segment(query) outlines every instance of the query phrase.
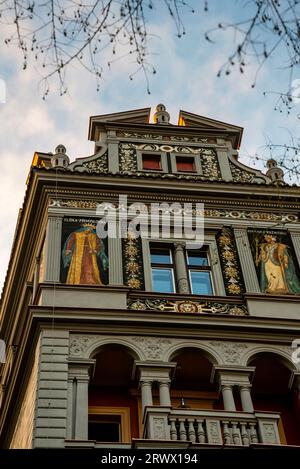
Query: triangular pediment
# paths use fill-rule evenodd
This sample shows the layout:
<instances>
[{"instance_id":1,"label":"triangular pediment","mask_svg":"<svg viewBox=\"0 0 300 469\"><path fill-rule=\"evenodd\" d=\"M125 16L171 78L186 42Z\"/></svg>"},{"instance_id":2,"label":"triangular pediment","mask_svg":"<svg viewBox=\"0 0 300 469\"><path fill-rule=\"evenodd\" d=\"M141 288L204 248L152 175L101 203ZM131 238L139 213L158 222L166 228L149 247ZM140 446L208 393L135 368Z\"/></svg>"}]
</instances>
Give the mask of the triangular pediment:
<instances>
[{"instance_id":1,"label":"triangular pediment","mask_svg":"<svg viewBox=\"0 0 300 469\"><path fill-rule=\"evenodd\" d=\"M143 109L138 109L108 114L93 116L90 117L89 134L89 139L94 141L95 129L96 127L102 124L108 123L141 124L148 124L150 119L151 108L141 108Z\"/></svg>"},{"instance_id":2,"label":"triangular pediment","mask_svg":"<svg viewBox=\"0 0 300 469\"><path fill-rule=\"evenodd\" d=\"M242 127L220 121L188 112L180 110L179 114L178 125L188 127L195 127L203 130L207 130L219 132L225 132L237 135L236 136L236 141L237 147L239 147L243 132L243 128Z\"/></svg>"}]
</instances>

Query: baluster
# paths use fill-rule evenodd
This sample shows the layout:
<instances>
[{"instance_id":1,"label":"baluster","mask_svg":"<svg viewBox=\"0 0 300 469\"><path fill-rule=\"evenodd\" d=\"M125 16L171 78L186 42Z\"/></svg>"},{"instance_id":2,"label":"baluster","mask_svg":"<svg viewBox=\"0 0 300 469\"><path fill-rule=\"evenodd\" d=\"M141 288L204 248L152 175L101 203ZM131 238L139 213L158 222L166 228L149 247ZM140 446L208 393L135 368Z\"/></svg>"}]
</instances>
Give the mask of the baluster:
<instances>
[{"instance_id":1,"label":"baluster","mask_svg":"<svg viewBox=\"0 0 300 469\"><path fill-rule=\"evenodd\" d=\"M196 437L194 425L194 419L188 419L188 440L195 444L196 441Z\"/></svg>"},{"instance_id":2,"label":"baluster","mask_svg":"<svg viewBox=\"0 0 300 469\"><path fill-rule=\"evenodd\" d=\"M258 443L258 438L256 428L256 424L254 423L249 423L250 429L250 431L251 443L255 443L254 444Z\"/></svg>"},{"instance_id":3,"label":"baluster","mask_svg":"<svg viewBox=\"0 0 300 469\"><path fill-rule=\"evenodd\" d=\"M205 432L203 426L203 420L197 420L197 434L198 442L204 444L202 443L206 443L206 439Z\"/></svg>"},{"instance_id":4,"label":"baluster","mask_svg":"<svg viewBox=\"0 0 300 469\"><path fill-rule=\"evenodd\" d=\"M179 431L180 441L187 441L187 435L185 425L185 419L183 418L184 419L179 419L180 424L179 427Z\"/></svg>"},{"instance_id":5,"label":"baluster","mask_svg":"<svg viewBox=\"0 0 300 469\"><path fill-rule=\"evenodd\" d=\"M222 422L223 426L223 431L224 443L225 445L229 445L233 442L231 442L230 430L229 432L228 422Z\"/></svg>"},{"instance_id":6,"label":"baluster","mask_svg":"<svg viewBox=\"0 0 300 469\"><path fill-rule=\"evenodd\" d=\"M175 418L171 418L169 419L170 423L170 434L171 440L175 441L179 440L178 439L176 424L176 420Z\"/></svg>"},{"instance_id":7,"label":"baluster","mask_svg":"<svg viewBox=\"0 0 300 469\"><path fill-rule=\"evenodd\" d=\"M242 442L244 446L249 446L249 436L246 428L246 424L245 423L241 423L241 432Z\"/></svg>"},{"instance_id":8,"label":"baluster","mask_svg":"<svg viewBox=\"0 0 300 469\"><path fill-rule=\"evenodd\" d=\"M238 426L237 428L238 423L236 422L231 422L232 426L232 434L233 444L236 445L240 445L240 436Z\"/></svg>"}]
</instances>

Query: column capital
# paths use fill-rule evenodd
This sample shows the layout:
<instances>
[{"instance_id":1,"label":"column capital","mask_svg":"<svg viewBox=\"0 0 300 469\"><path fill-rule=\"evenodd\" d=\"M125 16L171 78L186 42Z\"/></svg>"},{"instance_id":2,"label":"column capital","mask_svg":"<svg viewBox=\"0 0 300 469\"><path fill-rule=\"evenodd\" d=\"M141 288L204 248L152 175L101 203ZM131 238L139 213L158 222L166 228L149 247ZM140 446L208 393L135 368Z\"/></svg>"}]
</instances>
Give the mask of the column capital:
<instances>
[{"instance_id":1,"label":"column capital","mask_svg":"<svg viewBox=\"0 0 300 469\"><path fill-rule=\"evenodd\" d=\"M88 381L94 375L96 364L96 359L69 359L68 362L69 366L69 370L68 379L71 380L75 378L78 380L83 381L87 380Z\"/></svg>"},{"instance_id":2,"label":"column capital","mask_svg":"<svg viewBox=\"0 0 300 469\"><path fill-rule=\"evenodd\" d=\"M153 362L148 361L142 362L144 361L135 361L132 372L132 378L134 379L138 376L140 381L145 381L149 380L153 382L154 381L158 382L171 380L175 372L176 367L176 363L172 362L162 362L156 361L158 362L152 361Z\"/></svg>"},{"instance_id":3,"label":"column capital","mask_svg":"<svg viewBox=\"0 0 300 469\"><path fill-rule=\"evenodd\" d=\"M222 366L218 365L214 365L212 370L210 382L218 381L220 385L229 385L233 386L235 385L242 386L250 386L253 379L254 373L255 371L255 367L248 367L224 365Z\"/></svg>"},{"instance_id":4,"label":"column capital","mask_svg":"<svg viewBox=\"0 0 300 469\"><path fill-rule=\"evenodd\" d=\"M184 250L186 246L186 242L184 241L176 241L173 243L175 250L179 249L180 250Z\"/></svg>"}]
</instances>

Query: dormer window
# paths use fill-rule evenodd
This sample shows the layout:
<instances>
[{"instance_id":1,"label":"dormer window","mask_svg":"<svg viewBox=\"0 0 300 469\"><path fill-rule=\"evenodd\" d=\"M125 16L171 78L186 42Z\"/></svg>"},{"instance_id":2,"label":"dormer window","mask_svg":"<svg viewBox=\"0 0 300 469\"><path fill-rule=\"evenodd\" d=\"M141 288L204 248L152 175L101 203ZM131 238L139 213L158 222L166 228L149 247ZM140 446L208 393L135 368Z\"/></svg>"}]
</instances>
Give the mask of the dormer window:
<instances>
[{"instance_id":1,"label":"dormer window","mask_svg":"<svg viewBox=\"0 0 300 469\"><path fill-rule=\"evenodd\" d=\"M181 156L176 156L176 166L177 172L196 172L195 158L192 156L193 157Z\"/></svg>"},{"instance_id":2,"label":"dormer window","mask_svg":"<svg viewBox=\"0 0 300 469\"><path fill-rule=\"evenodd\" d=\"M202 175L202 169L201 165L200 154L190 154L170 152L170 156L171 160L171 165L172 173L177 174L187 174Z\"/></svg>"},{"instance_id":3,"label":"dormer window","mask_svg":"<svg viewBox=\"0 0 300 469\"><path fill-rule=\"evenodd\" d=\"M137 152L137 167L138 171L168 173L168 168L167 153L164 151L142 150L138 149Z\"/></svg>"},{"instance_id":4,"label":"dormer window","mask_svg":"<svg viewBox=\"0 0 300 469\"><path fill-rule=\"evenodd\" d=\"M161 171L162 169L161 155L159 154L142 154L142 166L143 170L150 170Z\"/></svg>"}]
</instances>

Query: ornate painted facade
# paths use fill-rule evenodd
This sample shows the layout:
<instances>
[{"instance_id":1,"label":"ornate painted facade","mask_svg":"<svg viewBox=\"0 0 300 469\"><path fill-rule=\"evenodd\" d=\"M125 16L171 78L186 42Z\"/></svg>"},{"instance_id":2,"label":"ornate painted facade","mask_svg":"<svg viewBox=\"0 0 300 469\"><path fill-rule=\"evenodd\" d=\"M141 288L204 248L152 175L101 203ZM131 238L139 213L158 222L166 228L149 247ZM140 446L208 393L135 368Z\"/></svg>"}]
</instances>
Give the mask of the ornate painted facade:
<instances>
[{"instance_id":1,"label":"ornate painted facade","mask_svg":"<svg viewBox=\"0 0 300 469\"><path fill-rule=\"evenodd\" d=\"M300 362L297 346L300 341L300 255L299 188L285 183L281 172L272 159L266 173L243 166L238 157L243 128L180 110L178 125L170 124L170 117L163 105L159 105L151 124L149 108L91 117L88 136L95 146L94 154L71 162L63 145L58 145L54 153L35 153L29 175L24 204L17 228L1 302L0 336L7 344L6 363L0 368L0 446L7 448L157 448L200 449L211 446L252 447L259 445L300 445ZM179 232L175 216L192 220L194 229L196 217L204 217L203 242L193 246L186 230ZM133 226L145 229L140 236L133 236ZM115 230L105 235L112 219ZM169 230L163 231L170 218Z\"/></svg>"}]
</instances>

